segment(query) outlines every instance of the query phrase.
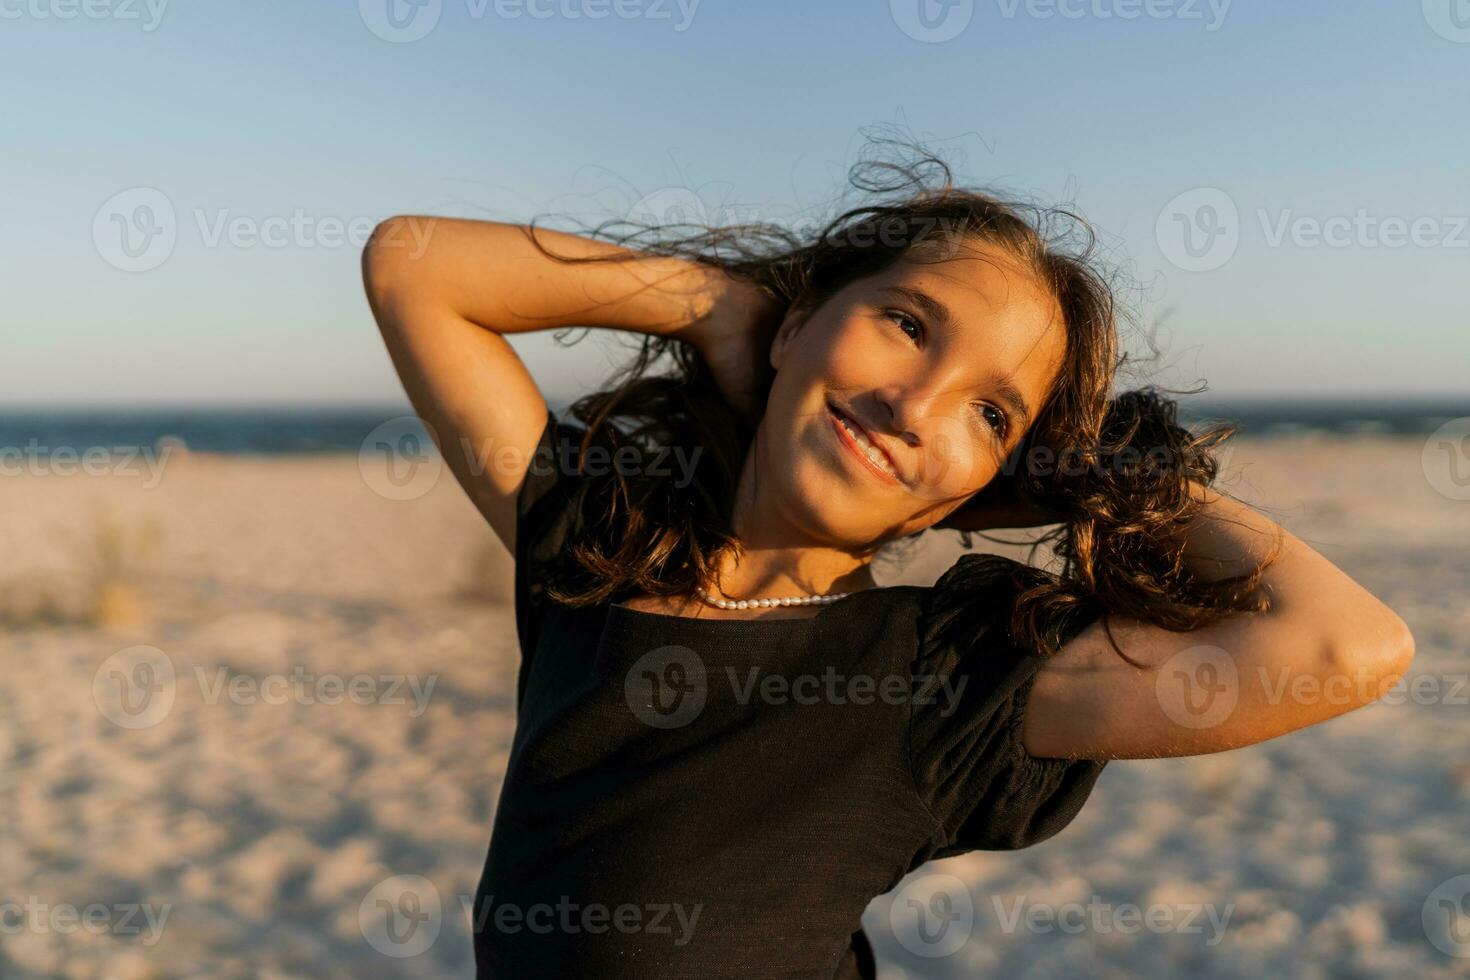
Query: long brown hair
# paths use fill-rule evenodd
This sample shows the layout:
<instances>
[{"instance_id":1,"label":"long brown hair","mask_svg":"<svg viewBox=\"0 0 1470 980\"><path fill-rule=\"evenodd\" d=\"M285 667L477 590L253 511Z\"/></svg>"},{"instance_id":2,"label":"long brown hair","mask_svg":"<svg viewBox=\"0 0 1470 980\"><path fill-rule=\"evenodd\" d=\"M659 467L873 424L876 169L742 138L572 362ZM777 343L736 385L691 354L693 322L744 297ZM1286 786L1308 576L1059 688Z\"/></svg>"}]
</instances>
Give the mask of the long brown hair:
<instances>
[{"instance_id":1,"label":"long brown hair","mask_svg":"<svg viewBox=\"0 0 1470 980\"><path fill-rule=\"evenodd\" d=\"M613 221L585 233L637 251L708 263L761 288L784 308L811 312L851 281L878 273L901 257L913 261L943 261L961 240L981 240L1021 259L1050 290L1063 314L1068 344L1064 366L1035 422L998 476L1010 494L1040 506L1063 520L1034 544L1051 543L1062 564L1059 572L1028 572L1010 614L1010 633L1036 650L1054 652L1062 625L1112 613L1180 632L1206 626L1229 613L1270 608L1259 581L1278 548L1249 573L1210 583L1187 573L1178 534L1201 510L1188 485L1212 485L1219 469L1214 450L1236 432L1229 424L1192 432L1176 422L1176 403L1151 386L1109 397L1115 379L1130 357L1119 353L1119 312L1114 288L1096 259L1097 236L1087 222L1067 209L1037 207L954 185L950 167L939 157L906 141L878 140L879 150L898 148L912 158L898 161L868 154L848 172L851 187L870 199L806 234L769 221L710 226ZM713 586L723 553L742 551L730 523L739 475L759 422L741 416L719 396L710 370L693 347L676 337L639 335L638 351L603 389L574 401L570 411L585 427L581 448L616 453L621 447L699 447L690 485L653 473L614 473L580 482L572 544L548 574L548 595L569 606L600 604L630 593L677 596ZM755 366L763 406L773 377L763 349ZM536 238L534 221L526 231L544 254L564 262L603 261L555 255Z\"/></svg>"}]
</instances>

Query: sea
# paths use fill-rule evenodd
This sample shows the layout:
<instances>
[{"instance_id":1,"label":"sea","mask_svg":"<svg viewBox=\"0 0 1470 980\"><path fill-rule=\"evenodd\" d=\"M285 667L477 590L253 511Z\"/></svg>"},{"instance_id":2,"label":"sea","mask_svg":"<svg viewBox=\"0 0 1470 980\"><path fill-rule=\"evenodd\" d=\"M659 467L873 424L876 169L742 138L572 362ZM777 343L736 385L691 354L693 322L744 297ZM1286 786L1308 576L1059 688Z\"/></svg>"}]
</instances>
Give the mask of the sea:
<instances>
[{"instance_id":1,"label":"sea","mask_svg":"<svg viewBox=\"0 0 1470 980\"><path fill-rule=\"evenodd\" d=\"M422 426L407 405L340 407L194 407L102 408L96 407L0 408L0 459L20 452L32 457L159 448L163 444L191 451L246 455L285 455L359 453L375 438L427 438ZM1241 436L1269 438L1303 434L1351 436L1368 434L1410 436L1430 434L1452 420L1470 418L1470 394L1459 396L1384 398L1343 396L1325 397L1247 397L1207 399L1180 398L1179 421L1192 427L1222 421L1235 424ZM551 404L552 411L563 414L566 404Z\"/></svg>"}]
</instances>

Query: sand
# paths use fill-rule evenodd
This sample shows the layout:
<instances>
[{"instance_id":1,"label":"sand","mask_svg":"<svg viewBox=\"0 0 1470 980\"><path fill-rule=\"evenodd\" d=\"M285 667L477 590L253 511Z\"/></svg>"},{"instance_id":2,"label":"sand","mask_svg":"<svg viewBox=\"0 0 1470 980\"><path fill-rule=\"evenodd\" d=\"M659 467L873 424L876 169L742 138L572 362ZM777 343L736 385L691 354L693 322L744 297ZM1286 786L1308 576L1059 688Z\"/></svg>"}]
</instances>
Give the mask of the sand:
<instances>
[{"instance_id":1,"label":"sand","mask_svg":"<svg viewBox=\"0 0 1470 980\"><path fill-rule=\"evenodd\" d=\"M0 485L0 651L7 674L0 705L0 977L423 977L468 975L473 967L465 903L478 881L511 735L516 648L506 555L446 473L400 500L354 457L271 459L175 454L155 482L142 472L7 475ZM1191 759L1112 762L1080 817L1057 837L1025 852L971 854L930 865L903 884L913 896L957 880L975 904L967 942L943 957L918 956L890 916L892 896L877 897L864 918L888 977L1470 977L1470 902L1450 918L1470 875L1470 695L1465 637L1470 634L1470 502L1435 491L1423 468L1421 439L1304 437L1239 443L1231 458L1231 483L1405 616L1418 640L1414 691L1262 745ZM385 937L378 899L400 903L405 892L438 900L437 933L407 946ZM955 534L933 535L904 569L882 569L884 583L929 584L960 552ZM129 701L121 678L155 691Z\"/></svg>"}]
</instances>

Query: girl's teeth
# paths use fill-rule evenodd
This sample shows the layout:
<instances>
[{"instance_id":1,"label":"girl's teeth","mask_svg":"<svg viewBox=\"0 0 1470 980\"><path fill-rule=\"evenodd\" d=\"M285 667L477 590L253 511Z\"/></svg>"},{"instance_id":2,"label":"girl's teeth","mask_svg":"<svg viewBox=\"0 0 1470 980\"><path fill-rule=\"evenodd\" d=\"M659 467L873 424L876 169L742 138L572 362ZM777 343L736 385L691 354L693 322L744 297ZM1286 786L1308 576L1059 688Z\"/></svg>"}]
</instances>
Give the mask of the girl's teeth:
<instances>
[{"instance_id":1,"label":"girl's teeth","mask_svg":"<svg viewBox=\"0 0 1470 980\"><path fill-rule=\"evenodd\" d=\"M841 421L844 427L873 462L886 472L893 473L892 467L887 461L886 457L859 432L843 418Z\"/></svg>"}]
</instances>

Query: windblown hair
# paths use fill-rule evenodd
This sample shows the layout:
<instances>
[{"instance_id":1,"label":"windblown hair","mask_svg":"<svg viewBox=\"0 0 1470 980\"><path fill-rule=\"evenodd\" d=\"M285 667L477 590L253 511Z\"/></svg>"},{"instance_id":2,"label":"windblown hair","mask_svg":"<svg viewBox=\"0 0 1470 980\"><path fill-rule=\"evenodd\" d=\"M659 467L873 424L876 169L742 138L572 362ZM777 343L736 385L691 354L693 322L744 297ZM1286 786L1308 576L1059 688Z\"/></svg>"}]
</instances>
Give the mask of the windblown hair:
<instances>
[{"instance_id":1,"label":"windblown hair","mask_svg":"<svg viewBox=\"0 0 1470 980\"><path fill-rule=\"evenodd\" d=\"M908 162L866 157L851 169L848 182L869 199L805 235L773 222L715 226L608 222L585 233L625 248L706 263L759 287L785 309L811 312L850 282L879 273L896 260L943 261L964 240L996 246L1023 262L1057 299L1066 328L1066 357L1053 391L996 481L1005 481L1005 498L1025 501L1063 519L1034 544L1051 543L1062 567L1021 581L1009 626L1012 635L1036 650L1053 653L1065 624L1101 616L1115 650L1132 664L1113 639L1108 614L1132 617L1173 631L1197 630L1232 612L1269 609L1259 583L1280 546L1249 573L1211 582L1189 572L1182 558L1181 533L1201 511L1190 484L1212 485L1218 473L1215 449L1236 433L1225 423L1193 433L1176 422L1176 404L1153 386L1110 396L1116 377L1129 358L1119 354L1118 310L1113 288L1095 263L1096 235L1083 219L1066 209L1037 207L954 186L950 167L933 154L905 143L917 155ZM579 456L594 446L614 455L620 447L700 447L691 485L679 487L670 475L614 473L580 482L571 546L549 573L549 596L573 607L613 601L626 594L687 595L695 587L713 588L722 554L742 547L729 522L739 477L758 424L726 404L699 352L678 337L639 335L639 350L604 389L576 400L570 411L586 428ZM773 378L764 349L753 369L763 407ZM606 260L555 255L536 238L534 221L526 231L544 254L568 263ZM654 371L667 358L670 370Z\"/></svg>"}]
</instances>

